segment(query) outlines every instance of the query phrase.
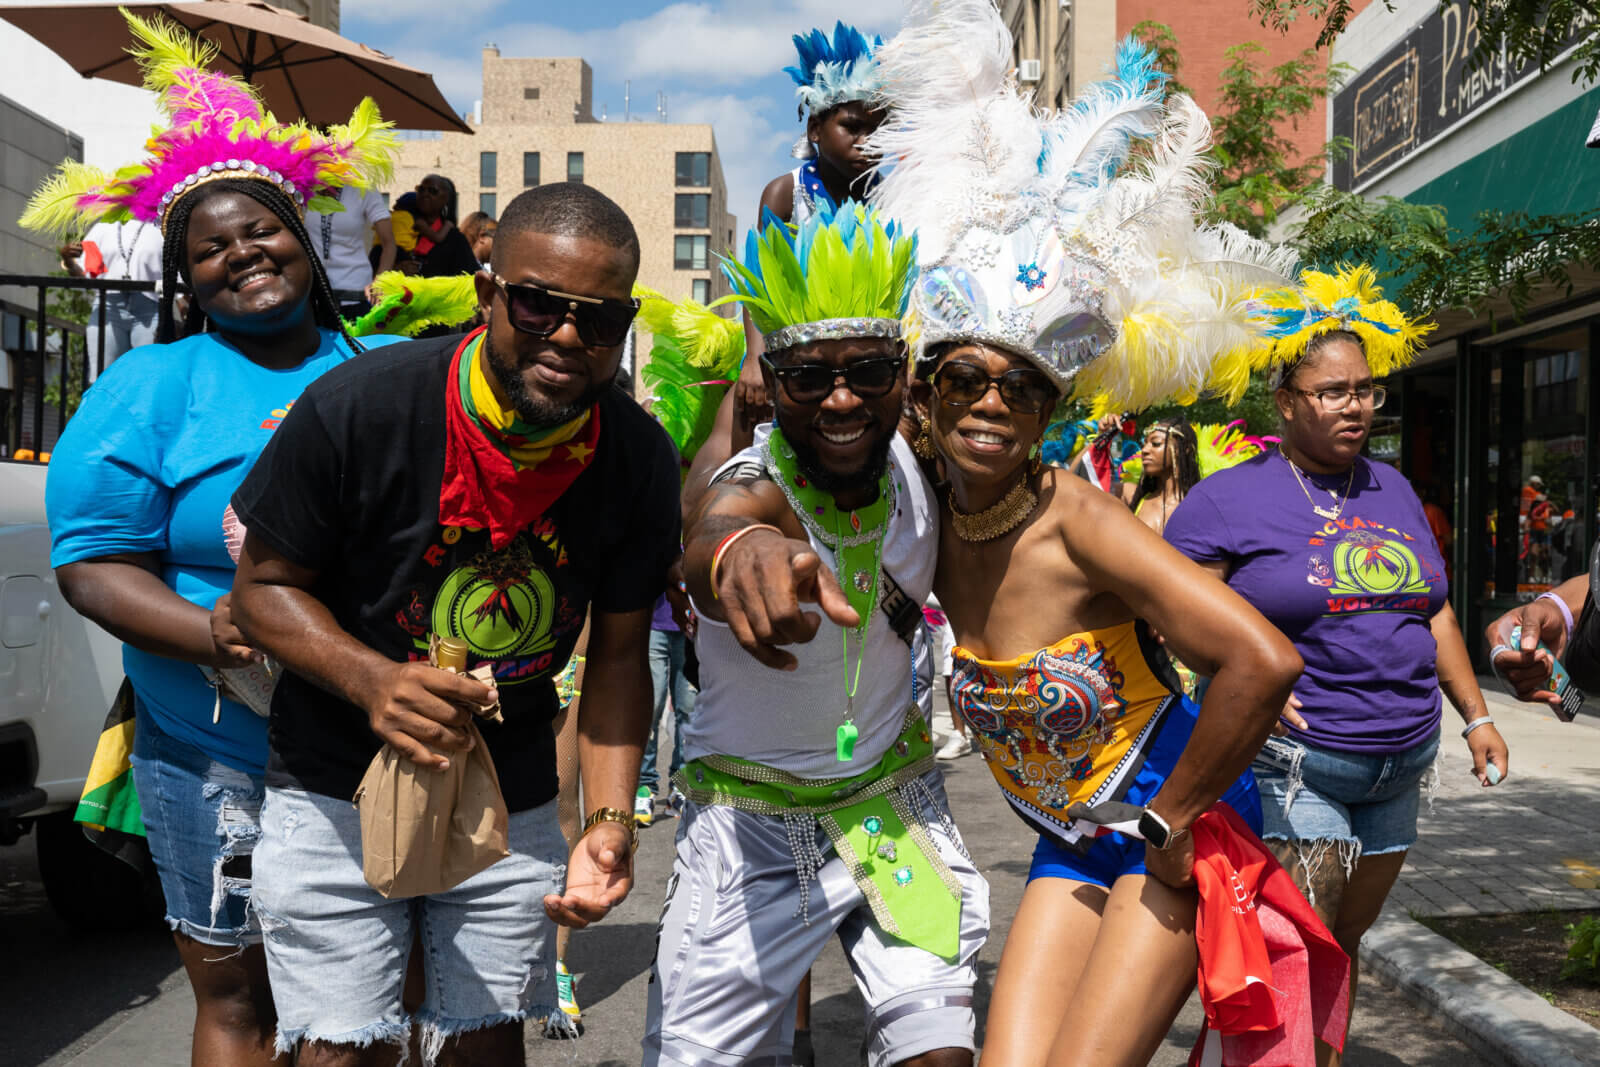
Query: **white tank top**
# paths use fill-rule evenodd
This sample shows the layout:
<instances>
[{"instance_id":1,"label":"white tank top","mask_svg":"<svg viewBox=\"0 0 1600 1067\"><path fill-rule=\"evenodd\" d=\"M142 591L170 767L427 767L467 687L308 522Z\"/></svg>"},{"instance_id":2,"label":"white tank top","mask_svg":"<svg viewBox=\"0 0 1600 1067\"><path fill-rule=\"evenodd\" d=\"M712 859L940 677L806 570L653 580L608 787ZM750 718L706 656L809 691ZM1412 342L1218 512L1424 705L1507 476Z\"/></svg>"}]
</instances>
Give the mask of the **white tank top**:
<instances>
[{"instance_id":1,"label":"white tank top","mask_svg":"<svg viewBox=\"0 0 1600 1067\"><path fill-rule=\"evenodd\" d=\"M805 187L801 174L801 167L797 166L791 173L793 185L793 205L790 222L796 226L802 225L816 213L815 207L810 194Z\"/></svg>"},{"instance_id":2,"label":"white tank top","mask_svg":"<svg viewBox=\"0 0 1600 1067\"><path fill-rule=\"evenodd\" d=\"M796 671L779 671L760 664L739 645L726 625L701 615L696 642L702 688L683 734L686 759L721 754L759 762L804 778L845 777L875 765L898 736L913 700L913 652L879 609L869 628L863 652L852 637L849 660L852 677L858 655L864 655L854 703L855 721L859 734L852 761L839 763L835 751L836 731L846 712L845 667L841 629L824 617L815 638L806 644L785 646L800 661ZM896 513L890 517L882 565L915 604L921 605L930 594L937 558L937 512L933 493L904 440L897 434L891 446L890 468L897 485ZM767 427L757 429L756 443L729 462L761 462ZM833 553L813 538L811 543L826 564L834 567Z\"/></svg>"}]
</instances>

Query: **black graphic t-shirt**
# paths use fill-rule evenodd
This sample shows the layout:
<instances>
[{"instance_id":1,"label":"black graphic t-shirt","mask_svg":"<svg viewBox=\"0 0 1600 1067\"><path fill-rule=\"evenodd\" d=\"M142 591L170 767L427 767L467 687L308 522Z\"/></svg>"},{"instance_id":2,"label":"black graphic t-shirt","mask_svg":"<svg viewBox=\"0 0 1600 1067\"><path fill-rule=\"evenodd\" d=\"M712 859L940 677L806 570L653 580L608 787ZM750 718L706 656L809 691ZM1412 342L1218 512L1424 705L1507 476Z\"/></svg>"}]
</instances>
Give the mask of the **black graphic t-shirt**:
<instances>
[{"instance_id":1,"label":"black graphic t-shirt","mask_svg":"<svg viewBox=\"0 0 1600 1067\"><path fill-rule=\"evenodd\" d=\"M557 794L551 722L558 709L553 681L572 653L588 607L611 614L652 608L680 542L678 461L669 437L630 397L611 389L599 401L600 436L592 462L548 511L499 551L492 550L488 532L439 523L439 497L444 468L446 376L460 335L388 346L347 362L306 388L232 500L246 528L293 563L319 573L312 592L351 635L394 661L426 659L429 632L461 637L470 645L469 665L493 664L505 723L478 720L511 812L538 806ZM288 672L273 697L267 784L349 798L380 746L363 710Z\"/></svg>"}]
</instances>

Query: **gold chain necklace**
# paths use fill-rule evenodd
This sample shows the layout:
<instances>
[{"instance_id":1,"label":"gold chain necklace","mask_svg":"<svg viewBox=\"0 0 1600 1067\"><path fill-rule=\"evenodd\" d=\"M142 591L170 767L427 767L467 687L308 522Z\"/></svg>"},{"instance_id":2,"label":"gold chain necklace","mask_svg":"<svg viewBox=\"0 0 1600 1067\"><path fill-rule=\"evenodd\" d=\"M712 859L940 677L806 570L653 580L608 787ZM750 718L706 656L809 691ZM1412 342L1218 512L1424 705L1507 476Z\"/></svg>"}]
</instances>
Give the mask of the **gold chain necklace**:
<instances>
[{"instance_id":1,"label":"gold chain necklace","mask_svg":"<svg viewBox=\"0 0 1600 1067\"><path fill-rule=\"evenodd\" d=\"M953 497L948 502L954 531L960 539L970 542L986 542L999 538L1017 527L1031 514L1038 504L1038 496L1030 489L1026 476L997 503L979 513L965 514L956 509Z\"/></svg>"},{"instance_id":2,"label":"gold chain necklace","mask_svg":"<svg viewBox=\"0 0 1600 1067\"><path fill-rule=\"evenodd\" d=\"M1280 445L1279 451L1288 464L1314 513L1331 521L1338 521L1348 501L1353 482L1355 467L1353 463L1342 496L1331 490L1326 490L1335 501L1337 505L1331 509L1318 506L1310 494L1299 467L1289 458Z\"/></svg>"}]
</instances>

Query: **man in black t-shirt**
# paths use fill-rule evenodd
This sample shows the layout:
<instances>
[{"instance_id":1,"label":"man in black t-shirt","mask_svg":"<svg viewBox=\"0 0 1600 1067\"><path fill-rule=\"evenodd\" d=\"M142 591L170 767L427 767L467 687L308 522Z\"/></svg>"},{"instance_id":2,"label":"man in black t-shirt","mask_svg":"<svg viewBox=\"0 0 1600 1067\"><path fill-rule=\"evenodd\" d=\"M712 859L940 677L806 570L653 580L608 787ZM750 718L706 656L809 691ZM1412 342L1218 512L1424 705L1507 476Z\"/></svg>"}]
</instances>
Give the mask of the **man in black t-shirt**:
<instances>
[{"instance_id":1,"label":"man in black t-shirt","mask_svg":"<svg viewBox=\"0 0 1600 1067\"><path fill-rule=\"evenodd\" d=\"M554 1007L551 919L577 928L604 917L631 889L632 801L650 702L647 650L652 608L679 547L677 458L665 433L613 382L635 306L630 296L640 254L633 227L619 207L588 186L560 184L531 189L509 204L497 237L493 273L477 276L490 323L472 334L389 346L340 365L305 391L232 501L247 534L232 598L234 617L251 642L287 667L272 701L268 787L253 875L283 1046L298 1047L302 1066L387 1061L410 1029L399 995L416 923L429 979L421 1013L425 1042L443 1042L443 1062L522 1063L522 1018ZM359 814L350 801L366 768L385 741L426 772L462 756L471 710L497 699L505 722L477 721L510 809L509 856L443 894L410 900L383 898L363 880ZM556 821L552 720L559 708L552 680L571 654L588 613L588 675L579 723L583 792L591 814L560 885L566 850ZM465 639L471 666L491 665L493 687L428 666L431 635Z\"/></svg>"}]
</instances>

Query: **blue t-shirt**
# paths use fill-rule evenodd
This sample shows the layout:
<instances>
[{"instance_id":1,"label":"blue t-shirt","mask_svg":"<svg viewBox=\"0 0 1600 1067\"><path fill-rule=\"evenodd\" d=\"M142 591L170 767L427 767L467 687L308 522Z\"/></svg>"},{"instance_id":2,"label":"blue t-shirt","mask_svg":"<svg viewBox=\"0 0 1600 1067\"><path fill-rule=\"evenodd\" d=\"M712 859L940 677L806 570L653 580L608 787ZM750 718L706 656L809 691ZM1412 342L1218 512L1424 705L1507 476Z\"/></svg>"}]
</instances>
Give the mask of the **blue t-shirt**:
<instances>
[{"instance_id":1,"label":"blue t-shirt","mask_svg":"<svg viewBox=\"0 0 1600 1067\"><path fill-rule=\"evenodd\" d=\"M1186 497L1165 526L1165 538L1184 555L1201 562L1225 561L1230 569L1229 585L1291 639L1306 665L1293 691L1302 700L1307 729L1294 735L1323 748L1381 754L1401 752L1427 741L1439 727L1440 699L1431 619L1444 607L1449 592L1443 563L1422 506L1409 484L1394 468L1359 458L1352 475L1306 475L1303 490L1285 458L1274 451L1203 479ZM1349 481L1349 494L1337 521L1315 515L1312 502L1331 511Z\"/></svg>"},{"instance_id":2,"label":"blue t-shirt","mask_svg":"<svg viewBox=\"0 0 1600 1067\"><path fill-rule=\"evenodd\" d=\"M235 569L223 527L229 500L302 389L353 354L341 336L323 329L318 351L293 369L271 370L252 361L215 334L199 334L169 345L147 345L131 351L112 364L88 390L53 451L45 493L54 567L117 553L158 553L164 582L184 599L208 609L231 588ZM229 766L260 774L267 760L267 721L237 702L223 699L217 724L211 723L216 696L198 666L124 646L124 669L144 707L164 731ZM368 337L366 348L391 343L400 338Z\"/></svg>"}]
</instances>

